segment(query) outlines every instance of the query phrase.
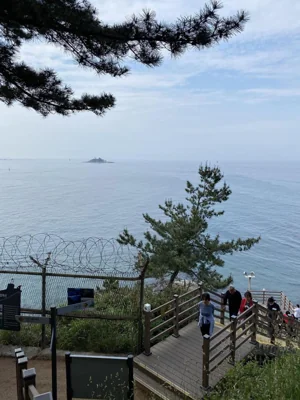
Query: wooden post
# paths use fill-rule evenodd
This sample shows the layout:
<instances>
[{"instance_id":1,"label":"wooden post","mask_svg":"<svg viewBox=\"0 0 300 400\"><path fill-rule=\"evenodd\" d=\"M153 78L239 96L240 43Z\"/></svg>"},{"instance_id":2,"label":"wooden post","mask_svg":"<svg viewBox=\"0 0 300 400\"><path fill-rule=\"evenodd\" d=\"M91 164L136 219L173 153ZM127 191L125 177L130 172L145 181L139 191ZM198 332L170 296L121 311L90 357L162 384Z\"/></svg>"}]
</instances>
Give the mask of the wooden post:
<instances>
[{"instance_id":1,"label":"wooden post","mask_svg":"<svg viewBox=\"0 0 300 400\"><path fill-rule=\"evenodd\" d=\"M150 356L152 354L150 349L151 347L151 343L150 341L151 335L150 331L151 327L151 319L152 313L150 308L150 310L146 310L145 308L144 313L145 318L144 331L144 353L146 356Z\"/></svg>"},{"instance_id":2,"label":"wooden post","mask_svg":"<svg viewBox=\"0 0 300 400\"><path fill-rule=\"evenodd\" d=\"M276 308L272 308L271 315L271 330L270 334L271 338L271 344L275 344L275 328L277 317L277 310Z\"/></svg>"},{"instance_id":3,"label":"wooden post","mask_svg":"<svg viewBox=\"0 0 300 400\"><path fill-rule=\"evenodd\" d=\"M265 288L263 288L263 295L262 302L264 306L265 303Z\"/></svg>"},{"instance_id":4,"label":"wooden post","mask_svg":"<svg viewBox=\"0 0 300 400\"><path fill-rule=\"evenodd\" d=\"M73 395L72 397L73 392L72 388L71 371L71 353L69 352L68 351L65 355L66 376L66 386L67 396L67 400L72 400Z\"/></svg>"},{"instance_id":5,"label":"wooden post","mask_svg":"<svg viewBox=\"0 0 300 400\"><path fill-rule=\"evenodd\" d=\"M209 390L209 359L210 353L209 355L210 349L210 336L206 334L206 335L203 336L203 347L202 345L203 353L203 357L202 376L202 387L207 390L208 388Z\"/></svg>"},{"instance_id":6,"label":"wooden post","mask_svg":"<svg viewBox=\"0 0 300 400\"><path fill-rule=\"evenodd\" d=\"M285 294L284 296L284 307L283 307L285 311L286 308L287 298Z\"/></svg>"},{"instance_id":7,"label":"wooden post","mask_svg":"<svg viewBox=\"0 0 300 400\"><path fill-rule=\"evenodd\" d=\"M16 378L17 386L17 400L24 400L23 391L23 385L22 372L27 369L28 361L27 357L23 357L19 358L16 358Z\"/></svg>"},{"instance_id":8,"label":"wooden post","mask_svg":"<svg viewBox=\"0 0 300 400\"><path fill-rule=\"evenodd\" d=\"M236 340L237 322L237 316L233 315L231 317L232 324L231 325L231 331L230 342L231 340L230 346L230 350L231 358L229 362L234 365L235 363L235 356Z\"/></svg>"},{"instance_id":9,"label":"wooden post","mask_svg":"<svg viewBox=\"0 0 300 400\"><path fill-rule=\"evenodd\" d=\"M281 290L280 294L281 292L281 295L280 306L282 310L284 307L283 300L284 302L283 297L284 299L283 293Z\"/></svg>"},{"instance_id":10,"label":"wooden post","mask_svg":"<svg viewBox=\"0 0 300 400\"><path fill-rule=\"evenodd\" d=\"M25 400L31 400L30 396L29 395L29 386L31 385L35 387L36 385L36 373L35 368L32 368L27 370L27 369L23 371L24 390L25 396Z\"/></svg>"},{"instance_id":11,"label":"wooden post","mask_svg":"<svg viewBox=\"0 0 300 400\"><path fill-rule=\"evenodd\" d=\"M256 344L257 342L256 337L257 333L258 321L258 302L256 301L254 301L254 306L253 315L252 313L253 318L252 323L253 321L254 325L252 328L251 342L252 344Z\"/></svg>"},{"instance_id":12,"label":"wooden post","mask_svg":"<svg viewBox=\"0 0 300 400\"><path fill-rule=\"evenodd\" d=\"M289 302L288 311L290 311L291 313L292 308L292 304L290 300Z\"/></svg>"},{"instance_id":13,"label":"wooden post","mask_svg":"<svg viewBox=\"0 0 300 400\"><path fill-rule=\"evenodd\" d=\"M17 396L17 400L20 400L19 392L20 378L20 377L18 373L18 361L17 354L22 352L22 350L21 348L17 348L16 350L15 348L14 354L15 352L15 357L16 373L16 380Z\"/></svg>"},{"instance_id":14,"label":"wooden post","mask_svg":"<svg viewBox=\"0 0 300 400\"><path fill-rule=\"evenodd\" d=\"M129 381L128 388L129 386L128 394L127 396L128 400L134 400L134 370L133 355L131 354L132 355L128 355L127 364L129 368Z\"/></svg>"},{"instance_id":15,"label":"wooden post","mask_svg":"<svg viewBox=\"0 0 300 400\"><path fill-rule=\"evenodd\" d=\"M25 356L23 351L20 348L15 350L16 371L17 390L17 393L18 399L22 400L22 393L20 388L21 386L22 380L22 376L20 372L20 370L18 360L24 358Z\"/></svg>"},{"instance_id":16,"label":"wooden post","mask_svg":"<svg viewBox=\"0 0 300 400\"><path fill-rule=\"evenodd\" d=\"M198 288L199 292L200 302L202 300L203 288L202 282L198 284Z\"/></svg>"},{"instance_id":17,"label":"wooden post","mask_svg":"<svg viewBox=\"0 0 300 400\"><path fill-rule=\"evenodd\" d=\"M225 323L225 307L224 300L225 294L223 291L221 294L221 307L220 318L220 322L223 326Z\"/></svg>"},{"instance_id":18,"label":"wooden post","mask_svg":"<svg viewBox=\"0 0 300 400\"><path fill-rule=\"evenodd\" d=\"M176 294L174 294L174 318L175 316L174 323L174 327L173 336L177 338L180 336L179 333L179 296Z\"/></svg>"}]
</instances>

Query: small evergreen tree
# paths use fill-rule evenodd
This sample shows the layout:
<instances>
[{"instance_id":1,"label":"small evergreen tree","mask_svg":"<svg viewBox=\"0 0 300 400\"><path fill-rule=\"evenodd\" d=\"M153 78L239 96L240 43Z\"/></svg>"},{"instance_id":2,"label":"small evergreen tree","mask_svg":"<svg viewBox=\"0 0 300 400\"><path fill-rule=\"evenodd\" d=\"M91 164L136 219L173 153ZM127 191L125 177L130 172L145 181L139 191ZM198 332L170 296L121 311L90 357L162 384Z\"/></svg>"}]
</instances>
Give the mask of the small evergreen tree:
<instances>
[{"instance_id":1,"label":"small evergreen tree","mask_svg":"<svg viewBox=\"0 0 300 400\"><path fill-rule=\"evenodd\" d=\"M249 250L253 245L259 242L260 238L252 238L227 241L221 241L219 235L213 236L207 232L209 227L209 221L213 218L223 215L224 211L216 209L217 205L227 200L232 192L226 183L222 183L223 175L218 167L210 167L206 165L200 167L198 172L200 181L196 187L188 180L185 190L187 194L186 202L175 204L170 200L165 201L164 205L159 206L165 216L165 220L156 220L147 214L143 215L145 222L152 228L144 233L145 241L139 241L125 229L118 239L119 243L123 245L130 245L138 249L145 257L149 257L150 261L148 272L150 276L158 278L169 276L169 282L171 286L179 273L184 273L198 282L202 281L206 287L217 288L223 288L233 281L231 276L225 278L215 269L224 265L222 256L239 251Z\"/></svg>"},{"instance_id":2,"label":"small evergreen tree","mask_svg":"<svg viewBox=\"0 0 300 400\"><path fill-rule=\"evenodd\" d=\"M64 115L80 111L89 111L102 116L106 110L114 106L115 100L111 94L103 94L99 96L85 94L80 98L75 98L71 87L64 85L54 70L48 68L37 70L19 60L19 51L23 43L39 41L58 46L73 58L79 66L91 69L98 74L108 74L114 77L118 77L128 74L129 68L121 63L129 57L150 67L158 66L162 60L162 51L166 49L174 56L178 56L191 47L199 49L206 48L225 40L242 31L248 18L244 10L228 18L220 17L217 12L221 7L220 2L213 0L196 15L182 18L171 24L158 22L153 12L145 11L139 16L134 15L124 23L109 25L98 19L96 9L86 0L1 0L0 13L0 100L9 106L17 102L28 108L32 108L44 116L53 113Z\"/></svg>"}]
</instances>

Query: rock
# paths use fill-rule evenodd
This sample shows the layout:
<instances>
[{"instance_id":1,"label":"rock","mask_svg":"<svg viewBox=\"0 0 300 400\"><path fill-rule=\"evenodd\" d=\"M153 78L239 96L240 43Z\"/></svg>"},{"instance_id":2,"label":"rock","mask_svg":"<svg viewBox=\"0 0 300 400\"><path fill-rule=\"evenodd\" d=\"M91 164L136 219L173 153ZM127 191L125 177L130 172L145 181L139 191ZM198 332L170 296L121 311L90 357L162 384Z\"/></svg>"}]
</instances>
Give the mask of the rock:
<instances>
[{"instance_id":1,"label":"rock","mask_svg":"<svg viewBox=\"0 0 300 400\"><path fill-rule=\"evenodd\" d=\"M0 357L14 357L15 355L14 350L20 347L21 347L26 357L29 359L35 358L40 352L41 351L40 348L36 347L25 347L14 345L0 345Z\"/></svg>"},{"instance_id":2,"label":"rock","mask_svg":"<svg viewBox=\"0 0 300 400\"><path fill-rule=\"evenodd\" d=\"M99 157L100 158L94 158L86 162L89 163L96 163L100 164L107 163L113 163L108 161L107 161Z\"/></svg>"}]
</instances>

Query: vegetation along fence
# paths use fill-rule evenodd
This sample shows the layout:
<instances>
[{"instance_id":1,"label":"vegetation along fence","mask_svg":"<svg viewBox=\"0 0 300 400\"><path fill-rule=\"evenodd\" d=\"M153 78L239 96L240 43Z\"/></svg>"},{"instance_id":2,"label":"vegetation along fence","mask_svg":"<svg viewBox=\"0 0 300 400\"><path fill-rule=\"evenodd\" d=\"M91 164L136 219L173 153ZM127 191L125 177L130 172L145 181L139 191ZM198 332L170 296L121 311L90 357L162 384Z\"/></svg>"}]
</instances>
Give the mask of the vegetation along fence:
<instances>
[{"instance_id":1,"label":"vegetation along fence","mask_svg":"<svg viewBox=\"0 0 300 400\"><path fill-rule=\"evenodd\" d=\"M21 285L22 294L21 313L46 316L49 312L51 306L62 306L67 304L67 288L89 288L94 289L95 297L95 307L76 314L64 316L58 323L58 330L61 346L73 350L89 350L92 345L89 341L94 341L94 347L99 351L125 350L140 351L142 344L142 314L144 299L144 281L147 262L143 264L139 257L128 247L121 246L114 240L106 240L98 238L91 238L79 241L66 241L57 236L49 235L35 235L0 239L0 282L1 288L5 289L8 283L13 282L17 286ZM22 326L23 334L15 339L17 345L26 345L26 339L30 339L31 346L36 334L37 328L41 330L37 344L45 347L50 340L46 326L39 327ZM124 343L112 343L113 339L120 336L124 339ZM95 340L99 338L99 349ZM2 333L5 339L9 333ZM29 330L28 335L24 335L27 328ZM116 331L120 331L120 335L115 335Z\"/></svg>"}]
</instances>

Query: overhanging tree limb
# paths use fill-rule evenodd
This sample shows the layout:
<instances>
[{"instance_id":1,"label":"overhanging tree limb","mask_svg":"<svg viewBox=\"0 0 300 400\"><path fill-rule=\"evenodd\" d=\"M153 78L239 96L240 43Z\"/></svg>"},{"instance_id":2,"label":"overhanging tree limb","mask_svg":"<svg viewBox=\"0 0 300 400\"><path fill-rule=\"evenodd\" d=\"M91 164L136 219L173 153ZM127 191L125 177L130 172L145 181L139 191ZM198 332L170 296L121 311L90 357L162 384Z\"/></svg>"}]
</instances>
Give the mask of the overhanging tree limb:
<instances>
[{"instance_id":1,"label":"overhanging tree limb","mask_svg":"<svg viewBox=\"0 0 300 400\"><path fill-rule=\"evenodd\" d=\"M16 102L33 109L45 116L51 113L66 115L78 111L89 111L102 116L106 110L114 106L115 100L113 96L105 93L99 96L85 95L76 99L72 90L58 79L56 73L46 68L40 71L15 60L23 43L35 40L42 40L59 47L74 58L78 65L92 70L99 74L108 74L114 77L126 75L130 69L123 64L129 56L141 63L150 67L158 66L163 60L162 50L166 49L174 56L178 56L190 48L208 48L242 31L248 19L247 12L241 11L228 18L220 17L218 13L222 6L220 2L214 0L204 6L197 15L180 18L173 23L162 23L157 20L154 12L145 10L141 15L134 15L124 23L109 25L99 21L96 10L87 0L1 0L0 11L0 100L10 105Z\"/></svg>"}]
</instances>

